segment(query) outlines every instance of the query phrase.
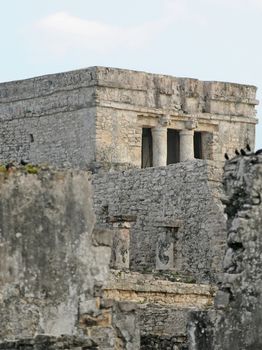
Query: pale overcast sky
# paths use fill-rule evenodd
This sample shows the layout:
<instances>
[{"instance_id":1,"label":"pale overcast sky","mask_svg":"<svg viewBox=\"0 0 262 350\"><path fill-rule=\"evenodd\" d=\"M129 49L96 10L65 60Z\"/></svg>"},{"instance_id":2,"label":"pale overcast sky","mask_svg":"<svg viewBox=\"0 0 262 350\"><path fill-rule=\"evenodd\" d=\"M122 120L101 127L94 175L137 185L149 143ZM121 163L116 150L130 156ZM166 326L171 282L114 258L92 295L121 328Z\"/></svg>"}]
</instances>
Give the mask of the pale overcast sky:
<instances>
[{"instance_id":1,"label":"pale overcast sky","mask_svg":"<svg viewBox=\"0 0 262 350\"><path fill-rule=\"evenodd\" d=\"M140 70L177 76L184 76L207 80L228 81L255 85L259 88L257 96L262 101L262 47L260 38L262 34L262 0L1 0L0 19L0 41L1 49L0 82L27 78L34 76L98 65ZM257 147L262 147L262 117L261 124L257 128ZM258 110L258 117L262 115L262 103Z\"/></svg>"}]
</instances>

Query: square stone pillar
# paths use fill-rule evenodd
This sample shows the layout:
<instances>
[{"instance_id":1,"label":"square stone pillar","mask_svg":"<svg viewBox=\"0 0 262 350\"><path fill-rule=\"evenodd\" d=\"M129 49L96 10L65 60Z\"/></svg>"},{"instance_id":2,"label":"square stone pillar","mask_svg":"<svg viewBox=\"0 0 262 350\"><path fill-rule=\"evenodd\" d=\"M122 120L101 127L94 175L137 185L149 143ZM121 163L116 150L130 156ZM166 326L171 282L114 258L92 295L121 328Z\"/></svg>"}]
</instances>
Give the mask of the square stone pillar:
<instances>
[{"instance_id":1,"label":"square stone pillar","mask_svg":"<svg viewBox=\"0 0 262 350\"><path fill-rule=\"evenodd\" d=\"M154 128L152 128L153 150L153 167L166 166L167 164L167 127L165 126L158 126Z\"/></svg>"}]
</instances>

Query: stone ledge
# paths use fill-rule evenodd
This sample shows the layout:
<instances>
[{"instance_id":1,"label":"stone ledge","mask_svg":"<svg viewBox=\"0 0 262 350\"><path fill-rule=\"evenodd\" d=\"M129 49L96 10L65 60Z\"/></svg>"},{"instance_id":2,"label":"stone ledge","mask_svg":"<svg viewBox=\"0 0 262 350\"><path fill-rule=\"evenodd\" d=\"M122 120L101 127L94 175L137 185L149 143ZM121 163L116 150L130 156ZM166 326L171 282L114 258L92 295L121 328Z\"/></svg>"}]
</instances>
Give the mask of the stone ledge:
<instances>
[{"instance_id":1,"label":"stone ledge","mask_svg":"<svg viewBox=\"0 0 262 350\"><path fill-rule=\"evenodd\" d=\"M212 306L214 297L215 290L212 286L208 285L192 283L171 282L166 280L158 280L154 279L153 275L148 275L136 273L127 273L120 271L111 271L108 281L104 289L104 298L111 299L118 301L131 301L139 304L154 303L158 304L192 308L196 307L201 308L206 308Z\"/></svg>"}]
</instances>

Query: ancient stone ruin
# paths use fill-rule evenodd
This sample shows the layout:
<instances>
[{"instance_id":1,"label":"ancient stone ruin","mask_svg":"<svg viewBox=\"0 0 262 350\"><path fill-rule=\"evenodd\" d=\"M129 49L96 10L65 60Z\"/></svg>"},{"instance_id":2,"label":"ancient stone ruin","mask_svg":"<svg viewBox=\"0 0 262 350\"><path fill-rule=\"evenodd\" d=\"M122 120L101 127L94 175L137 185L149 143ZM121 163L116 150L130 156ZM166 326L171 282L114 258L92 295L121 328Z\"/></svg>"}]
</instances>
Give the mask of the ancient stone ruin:
<instances>
[{"instance_id":1,"label":"ancient stone ruin","mask_svg":"<svg viewBox=\"0 0 262 350\"><path fill-rule=\"evenodd\" d=\"M256 114L256 88L252 86L218 82L210 82L101 67L0 84L0 136L1 142L0 165L0 349L41 350L75 349L132 350L142 349L205 350L257 350L262 348L261 221L262 156L254 153ZM243 155L235 155L235 149L242 149ZM224 153L230 158L225 165Z\"/></svg>"},{"instance_id":2,"label":"ancient stone ruin","mask_svg":"<svg viewBox=\"0 0 262 350\"><path fill-rule=\"evenodd\" d=\"M248 143L253 147L255 124L256 88L252 86L217 82L204 82L194 79L189 79L117 69L95 67L88 69L52 75L26 80L1 84L0 95L1 139L1 160L19 160L23 158L37 164L46 162L60 166L66 163L72 166L85 168L89 166L129 167L142 168L152 166L156 167L196 158L220 161L224 161L223 155L225 151L234 154L234 150Z\"/></svg>"},{"instance_id":3,"label":"ancient stone ruin","mask_svg":"<svg viewBox=\"0 0 262 350\"><path fill-rule=\"evenodd\" d=\"M262 285L262 261L261 257L262 247L262 217L261 213L262 173L262 156L251 155L244 157L237 157L226 164L224 176L225 197L227 220L227 244L223 262L223 273L219 282L219 289L216 294L214 308L201 312L192 313L189 326L191 350L207 350L211 349L218 350L258 350L262 348Z\"/></svg>"}]
</instances>

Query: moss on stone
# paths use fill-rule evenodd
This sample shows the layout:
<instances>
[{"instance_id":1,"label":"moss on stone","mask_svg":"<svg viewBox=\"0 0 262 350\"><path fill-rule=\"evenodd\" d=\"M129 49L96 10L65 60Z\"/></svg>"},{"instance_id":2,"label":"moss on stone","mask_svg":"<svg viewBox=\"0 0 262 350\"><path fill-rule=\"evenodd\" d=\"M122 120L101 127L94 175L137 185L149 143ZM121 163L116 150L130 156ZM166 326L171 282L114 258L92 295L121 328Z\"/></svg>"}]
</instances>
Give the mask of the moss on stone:
<instances>
[{"instance_id":1,"label":"moss on stone","mask_svg":"<svg viewBox=\"0 0 262 350\"><path fill-rule=\"evenodd\" d=\"M6 173L7 171L6 167L4 165L0 165L0 173Z\"/></svg>"},{"instance_id":2,"label":"moss on stone","mask_svg":"<svg viewBox=\"0 0 262 350\"><path fill-rule=\"evenodd\" d=\"M26 172L30 174L38 174L40 169L39 167L31 164L27 164L25 167Z\"/></svg>"}]
</instances>

